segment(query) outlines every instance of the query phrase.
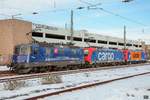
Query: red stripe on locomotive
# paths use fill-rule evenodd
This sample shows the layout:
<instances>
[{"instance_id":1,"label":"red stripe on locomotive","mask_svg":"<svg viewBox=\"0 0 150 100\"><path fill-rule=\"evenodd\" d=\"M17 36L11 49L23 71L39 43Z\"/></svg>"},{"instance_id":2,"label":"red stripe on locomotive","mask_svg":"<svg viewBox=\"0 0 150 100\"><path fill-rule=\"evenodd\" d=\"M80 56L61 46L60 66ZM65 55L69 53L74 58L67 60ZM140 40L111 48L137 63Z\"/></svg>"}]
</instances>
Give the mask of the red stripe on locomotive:
<instances>
[{"instance_id":1,"label":"red stripe on locomotive","mask_svg":"<svg viewBox=\"0 0 150 100\"><path fill-rule=\"evenodd\" d=\"M128 57L129 51L130 50L123 50L124 56L124 61L127 61L125 62L129 61L129 55Z\"/></svg>"},{"instance_id":2,"label":"red stripe on locomotive","mask_svg":"<svg viewBox=\"0 0 150 100\"><path fill-rule=\"evenodd\" d=\"M84 58L85 62L89 63L90 65L92 63L91 59L92 53L97 49L95 48L84 48Z\"/></svg>"}]
</instances>

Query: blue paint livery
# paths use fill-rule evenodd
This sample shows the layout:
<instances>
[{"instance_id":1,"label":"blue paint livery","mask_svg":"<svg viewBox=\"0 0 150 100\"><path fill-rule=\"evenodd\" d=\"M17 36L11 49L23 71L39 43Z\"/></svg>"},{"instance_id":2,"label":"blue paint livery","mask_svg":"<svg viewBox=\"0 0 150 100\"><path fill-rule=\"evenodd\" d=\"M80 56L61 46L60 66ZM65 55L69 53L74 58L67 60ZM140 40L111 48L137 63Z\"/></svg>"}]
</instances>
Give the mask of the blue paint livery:
<instances>
[{"instance_id":1,"label":"blue paint livery","mask_svg":"<svg viewBox=\"0 0 150 100\"><path fill-rule=\"evenodd\" d=\"M92 63L109 62L119 62L124 61L124 56L123 52L119 50L109 49L96 49L98 50L94 51L91 57L92 57Z\"/></svg>"},{"instance_id":2,"label":"blue paint livery","mask_svg":"<svg viewBox=\"0 0 150 100\"><path fill-rule=\"evenodd\" d=\"M78 61L82 63L83 61L84 63L84 53L82 48L77 48L61 47L47 47L41 46L37 44L32 44L31 47L31 52L29 54L23 55L14 55L13 58L13 63L33 63L48 62L54 62L69 61Z\"/></svg>"}]
</instances>

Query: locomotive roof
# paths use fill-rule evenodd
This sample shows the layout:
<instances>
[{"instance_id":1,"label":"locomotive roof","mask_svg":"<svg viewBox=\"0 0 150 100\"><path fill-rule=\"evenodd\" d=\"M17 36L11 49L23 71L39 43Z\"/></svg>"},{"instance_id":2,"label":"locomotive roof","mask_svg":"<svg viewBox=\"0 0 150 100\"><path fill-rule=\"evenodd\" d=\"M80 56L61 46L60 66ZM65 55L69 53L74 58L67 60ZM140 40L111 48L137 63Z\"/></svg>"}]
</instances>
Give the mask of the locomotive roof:
<instances>
[{"instance_id":1,"label":"locomotive roof","mask_svg":"<svg viewBox=\"0 0 150 100\"><path fill-rule=\"evenodd\" d=\"M82 48L80 47L67 44L57 43L52 43L38 42L34 42L36 43L23 44L17 45L17 47L22 46L28 46L37 45L45 47L65 47L68 48L66 47L73 48Z\"/></svg>"},{"instance_id":2,"label":"locomotive roof","mask_svg":"<svg viewBox=\"0 0 150 100\"><path fill-rule=\"evenodd\" d=\"M80 47L66 44L54 43L37 43L37 45L38 45L46 47L63 47L76 48L82 48Z\"/></svg>"}]
</instances>

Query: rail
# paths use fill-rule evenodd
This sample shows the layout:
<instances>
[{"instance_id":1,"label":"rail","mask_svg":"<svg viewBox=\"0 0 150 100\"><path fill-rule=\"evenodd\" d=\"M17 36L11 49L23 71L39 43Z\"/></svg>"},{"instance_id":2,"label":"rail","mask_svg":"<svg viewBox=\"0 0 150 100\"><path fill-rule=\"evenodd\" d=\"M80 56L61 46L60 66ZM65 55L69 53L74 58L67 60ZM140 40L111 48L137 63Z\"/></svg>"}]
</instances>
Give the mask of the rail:
<instances>
[{"instance_id":1,"label":"rail","mask_svg":"<svg viewBox=\"0 0 150 100\"><path fill-rule=\"evenodd\" d=\"M11 81L22 80L32 79L35 78L39 78L51 75L62 75L69 74L78 73L85 72L94 71L101 70L114 69L128 67L135 67L140 66L138 67L145 65L149 65L149 63L145 63L147 64L139 64L129 65L115 66L103 67L95 68L81 69L75 70L61 71L54 72L40 73L25 75L17 75L13 76L1 77L0 79L0 83Z\"/></svg>"},{"instance_id":2,"label":"rail","mask_svg":"<svg viewBox=\"0 0 150 100\"><path fill-rule=\"evenodd\" d=\"M95 86L103 85L109 83L116 81L130 78L143 75L150 74L150 72L145 72L147 73L143 73L132 75L119 78L117 78L113 79L100 82L97 82L93 83L80 86L76 87L73 87L66 89L58 91L45 94L41 95L28 98L25 100L35 100L46 97L56 95L58 95L62 93L70 92L83 89L88 88Z\"/></svg>"}]
</instances>

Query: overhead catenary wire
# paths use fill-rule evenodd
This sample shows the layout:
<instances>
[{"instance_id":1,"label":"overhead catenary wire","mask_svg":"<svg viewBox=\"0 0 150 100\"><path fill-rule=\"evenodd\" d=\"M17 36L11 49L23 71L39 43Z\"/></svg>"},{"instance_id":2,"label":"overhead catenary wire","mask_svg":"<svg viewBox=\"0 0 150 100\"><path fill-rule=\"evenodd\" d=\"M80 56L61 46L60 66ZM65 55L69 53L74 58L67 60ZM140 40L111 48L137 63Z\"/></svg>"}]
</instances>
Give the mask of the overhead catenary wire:
<instances>
[{"instance_id":1,"label":"overhead catenary wire","mask_svg":"<svg viewBox=\"0 0 150 100\"><path fill-rule=\"evenodd\" d=\"M148 26L144 24L135 20L128 18L123 16L110 11L103 8L93 8L87 7L90 9L94 9L101 10L102 11L110 14L121 18L127 21L138 24L144 26Z\"/></svg>"},{"instance_id":2,"label":"overhead catenary wire","mask_svg":"<svg viewBox=\"0 0 150 100\"><path fill-rule=\"evenodd\" d=\"M86 1L79 0L80 2L91 6L92 7L101 5L101 3L100 2L95 4L92 4Z\"/></svg>"},{"instance_id":3,"label":"overhead catenary wire","mask_svg":"<svg viewBox=\"0 0 150 100\"><path fill-rule=\"evenodd\" d=\"M80 0L79 0L80 2L88 5L88 7L87 5L88 10L94 9L95 10L100 10L109 14L113 15L117 17L119 17L127 21L138 24L144 26L148 26L140 22L126 17L113 12L105 9L101 7L97 7L97 5L93 6L95 5L86 1ZM98 4L100 4L99 2Z\"/></svg>"},{"instance_id":4,"label":"overhead catenary wire","mask_svg":"<svg viewBox=\"0 0 150 100\"><path fill-rule=\"evenodd\" d=\"M83 3L89 6L86 7L90 10L95 9L96 10L100 10L109 14L113 15L117 17L121 17L120 18L130 22L138 24L146 27L147 25L144 24L138 21L134 20L130 18L128 18L124 16L120 15L109 10L107 10L101 7L97 7L101 5L101 3L100 2L95 4L93 4L87 1L79 0L79 2ZM45 11L45 13L50 12L60 12L69 11L71 10L64 9L53 9L55 10L41 11L35 11L40 14L40 13L44 13ZM56 8L56 2L57 1L53 0L54 6L54 8ZM29 13L24 14L27 15L25 14L29 15L27 14L33 14L31 12ZM5 16L7 15L1 14L1 16ZM13 8L17 10L19 9L15 8ZM9 16L11 16L10 14Z\"/></svg>"}]
</instances>

